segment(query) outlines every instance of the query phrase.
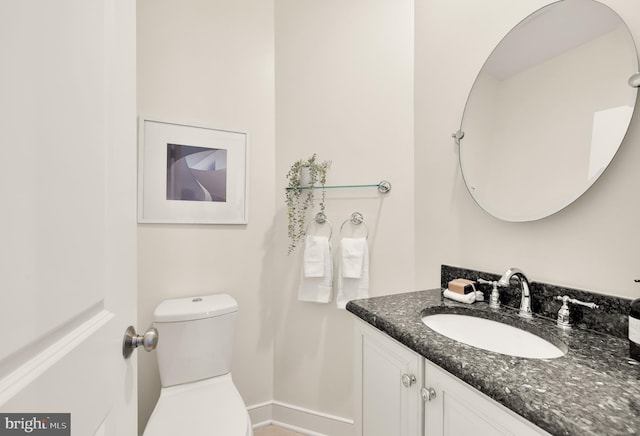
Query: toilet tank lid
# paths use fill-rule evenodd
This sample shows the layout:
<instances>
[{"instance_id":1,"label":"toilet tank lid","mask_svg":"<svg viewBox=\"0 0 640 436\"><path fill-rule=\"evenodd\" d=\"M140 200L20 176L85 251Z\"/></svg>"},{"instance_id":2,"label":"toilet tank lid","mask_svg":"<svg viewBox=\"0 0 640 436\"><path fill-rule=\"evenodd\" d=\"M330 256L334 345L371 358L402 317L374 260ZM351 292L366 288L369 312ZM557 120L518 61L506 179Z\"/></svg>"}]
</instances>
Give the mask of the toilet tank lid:
<instances>
[{"instance_id":1,"label":"toilet tank lid","mask_svg":"<svg viewBox=\"0 0 640 436\"><path fill-rule=\"evenodd\" d=\"M154 311L154 322L175 322L195 320L209 318L219 316L238 311L238 306L236 300L228 294L215 294L201 296L173 299L168 299L161 302Z\"/></svg>"}]
</instances>

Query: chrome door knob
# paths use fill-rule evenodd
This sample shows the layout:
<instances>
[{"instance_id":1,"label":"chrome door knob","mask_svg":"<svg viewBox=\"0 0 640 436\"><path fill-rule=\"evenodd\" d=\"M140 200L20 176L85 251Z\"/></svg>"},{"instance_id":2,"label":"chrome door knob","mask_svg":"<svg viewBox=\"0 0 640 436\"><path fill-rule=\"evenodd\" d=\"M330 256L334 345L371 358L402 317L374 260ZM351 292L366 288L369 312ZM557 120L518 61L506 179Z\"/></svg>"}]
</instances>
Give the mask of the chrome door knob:
<instances>
[{"instance_id":1,"label":"chrome door knob","mask_svg":"<svg viewBox=\"0 0 640 436\"><path fill-rule=\"evenodd\" d=\"M406 388L410 388L416 381L416 379L415 375L411 374L403 374L402 377L402 383Z\"/></svg>"},{"instance_id":2,"label":"chrome door knob","mask_svg":"<svg viewBox=\"0 0 640 436\"><path fill-rule=\"evenodd\" d=\"M424 402L425 401L431 401L431 400L436 398L436 393L435 389L431 387L429 388L425 387L421 388L421 396Z\"/></svg>"},{"instance_id":3,"label":"chrome door knob","mask_svg":"<svg viewBox=\"0 0 640 436\"><path fill-rule=\"evenodd\" d=\"M151 327L142 335L137 334L133 326L129 326L126 330L124 335L122 351L125 359L129 358L135 349L141 345L142 345L145 351L153 351L157 346L159 338L157 329Z\"/></svg>"}]
</instances>

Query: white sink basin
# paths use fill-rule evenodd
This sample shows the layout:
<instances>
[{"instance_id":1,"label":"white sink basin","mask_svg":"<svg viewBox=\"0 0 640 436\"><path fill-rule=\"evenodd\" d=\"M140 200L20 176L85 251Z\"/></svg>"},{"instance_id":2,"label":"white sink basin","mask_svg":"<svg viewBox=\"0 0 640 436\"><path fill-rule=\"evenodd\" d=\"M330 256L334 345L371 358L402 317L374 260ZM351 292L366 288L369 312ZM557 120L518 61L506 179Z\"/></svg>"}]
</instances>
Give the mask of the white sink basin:
<instances>
[{"instance_id":1,"label":"white sink basin","mask_svg":"<svg viewBox=\"0 0 640 436\"><path fill-rule=\"evenodd\" d=\"M421 320L426 326L443 335L462 343L486 350L508 355L528 358L551 359L563 356L566 352L555 345L536 335L521 329L495 321L461 314L443 314L426 315Z\"/></svg>"}]
</instances>

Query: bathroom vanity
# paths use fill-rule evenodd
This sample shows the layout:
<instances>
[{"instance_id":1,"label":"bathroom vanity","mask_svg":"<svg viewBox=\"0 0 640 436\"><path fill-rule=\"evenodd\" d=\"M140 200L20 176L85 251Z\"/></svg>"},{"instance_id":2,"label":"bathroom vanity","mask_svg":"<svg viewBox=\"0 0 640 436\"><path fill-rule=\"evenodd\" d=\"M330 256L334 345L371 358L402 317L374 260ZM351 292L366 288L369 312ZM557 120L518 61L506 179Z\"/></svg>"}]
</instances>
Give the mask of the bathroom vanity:
<instances>
[{"instance_id":1,"label":"bathroom vanity","mask_svg":"<svg viewBox=\"0 0 640 436\"><path fill-rule=\"evenodd\" d=\"M564 332L556 326L554 319L536 316L531 320L521 320L510 307L492 311L485 302L468 305L442 299L442 289L436 289L351 301L346 308L356 316L356 424L359 435L504 435L627 435L640 434L640 363L629 359L627 341L622 338L579 327ZM422 317L431 313L457 313L491 319L528 330L564 348L566 355L550 359L539 359L511 356L485 350L461 343L433 331L422 322Z\"/></svg>"},{"instance_id":2,"label":"bathroom vanity","mask_svg":"<svg viewBox=\"0 0 640 436\"><path fill-rule=\"evenodd\" d=\"M450 374L428 360L367 324L358 321L356 328L357 347L361 351L356 359L357 367L361 369L357 376L358 408L361 414L357 420L357 435L451 435L545 435L549 434Z\"/></svg>"}]
</instances>

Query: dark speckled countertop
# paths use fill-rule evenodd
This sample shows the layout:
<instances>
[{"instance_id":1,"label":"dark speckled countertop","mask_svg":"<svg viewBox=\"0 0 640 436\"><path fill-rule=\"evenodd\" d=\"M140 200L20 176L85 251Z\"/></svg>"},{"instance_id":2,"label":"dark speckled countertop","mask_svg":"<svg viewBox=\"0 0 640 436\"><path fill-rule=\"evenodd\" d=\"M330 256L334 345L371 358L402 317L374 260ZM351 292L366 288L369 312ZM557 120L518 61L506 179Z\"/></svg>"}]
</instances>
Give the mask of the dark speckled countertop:
<instances>
[{"instance_id":1,"label":"dark speckled countertop","mask_svg":"<svg viewBox=\"0 0 640 436\"><path fill-rule=\"evenodd\" d=\"M623 435L640 435L640 362L629 359L628 340L589 330L575 329L565 333L557 328L553 319L536 317L532 320L521 319L508 307L496 311L489 309L488 304L479 302L469 305L443 300L440 289L356 300L348 303L347 310L447 371L553 435L596 436ZM443 312L469 314L499 321L528 330L568 350L565 356L554 359L532 359L509 356L480 349L455 341L439 334L424 325L420 319L426 314Z\"/></svg>"}]
</instances>

